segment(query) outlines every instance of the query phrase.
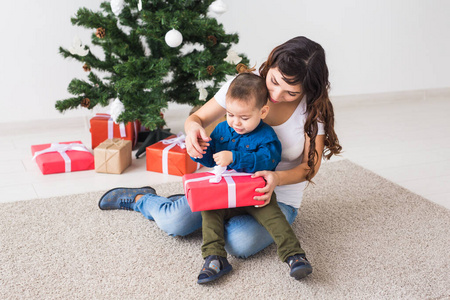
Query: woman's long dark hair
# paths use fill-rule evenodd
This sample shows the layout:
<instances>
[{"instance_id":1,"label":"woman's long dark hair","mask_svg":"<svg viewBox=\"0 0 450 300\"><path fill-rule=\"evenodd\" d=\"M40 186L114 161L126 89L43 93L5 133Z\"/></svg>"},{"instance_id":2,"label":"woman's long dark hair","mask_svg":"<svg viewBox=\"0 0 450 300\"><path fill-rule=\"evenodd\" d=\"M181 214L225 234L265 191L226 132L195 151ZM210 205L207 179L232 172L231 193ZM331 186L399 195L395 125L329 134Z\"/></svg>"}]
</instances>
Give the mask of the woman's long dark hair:
<instances>
[{"instance_id":1,"label":"woman's long dark hair","mask_svg":"<svg viewBox=\"0 0 450 300\"><path fill-rule=\"evenodd\" d=\"M309 169L306 179L310 182L315 172L315 156L318 155L315 142L318 131L318 122L323 122L325 129L325 147L323 155L326 159L330 159L332 155L339 154L342 149L334 129L334 114L333 107L328 95L330 84L328 80L329 74L325 58L325 51L319 44L304 37L296 37L273 49L268 58L261 66L259 70L262 77L266 78L269 69L277 67L282 74L285 81L289 84L294 85L300 83L307 102L307 117L304 128L306 133L310 139L310 146L308 154L308 165Z\"/></svg>"}]
</instances>

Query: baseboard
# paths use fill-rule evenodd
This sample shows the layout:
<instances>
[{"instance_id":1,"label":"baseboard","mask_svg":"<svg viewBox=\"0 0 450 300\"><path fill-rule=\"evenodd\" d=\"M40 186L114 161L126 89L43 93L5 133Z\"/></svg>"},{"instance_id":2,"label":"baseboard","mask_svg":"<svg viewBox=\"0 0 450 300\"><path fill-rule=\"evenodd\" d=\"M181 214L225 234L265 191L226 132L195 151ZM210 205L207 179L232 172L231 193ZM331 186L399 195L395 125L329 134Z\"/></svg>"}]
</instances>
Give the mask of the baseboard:
<instances>
[{"instance_id":1,"label":"baseboard","mask_svg":"<svg viewBox=\"0 0 450 300\"><path fill-rule=\"evenodd\" d=\"M404 91L391 92L377 93L368 94L352 95L346 95L332 96L333 105L340 106L352 105L365 103L366 104L388 103L402 101L410 101L417 100L415 101L425 100L436 97L445 97L450 98L450 87L445 88L427 89L420 90Z\"/></svg>"},{"instance_id":2,"label":"baseboard","mask_svg":"<svg viewBox=\"0 0 450 300\"><path fill-rule=\"evenodd\" d=\"M73 128L85 128L89 131L89 117L85 116L86 117L80 116L79 117L57 118L37 120L10 122L1 123L2 132L8 135L13 135L17 133L23 134L25 132L32 134L42 132L49 129L54 128L63 127L68 129Z\"/></svg>"},{"instance_id":3,"label":"baseboard","mask_svg":"<svg viewBox=\"0 0 450 300\"><path fill-rule=\"evenodd\" d=\"M1 136L3 132L6 135L13 135L16 133L21 133L26 132L30 134L37 133L53 128L63 127L68 129L73 128L83 128L87 131L89 131L90 125L90 119L95 115L91 112L89 115L72 117L66 117L37 120L29 120L0 123L1 130L0 135ZM191 107L187 105L182 105L176 104L169 106L169 109L164 112L167 127L171 129L171 132L177 133L183 130L185 119L188 117Z\"/></svg>"}]
</instances>

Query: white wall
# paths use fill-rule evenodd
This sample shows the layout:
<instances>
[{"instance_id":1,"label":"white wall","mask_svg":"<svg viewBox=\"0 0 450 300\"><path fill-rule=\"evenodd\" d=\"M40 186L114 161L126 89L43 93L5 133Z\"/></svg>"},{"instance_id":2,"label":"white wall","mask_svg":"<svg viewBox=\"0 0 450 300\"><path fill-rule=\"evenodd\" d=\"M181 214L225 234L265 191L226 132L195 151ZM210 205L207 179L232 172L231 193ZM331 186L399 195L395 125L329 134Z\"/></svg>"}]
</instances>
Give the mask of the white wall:
<instances>
[{"instance_id":1,"label":"white wall","mask_svg":"<svg viewBox=\"0 0 450 300\"><path fill-rule=\"evenodd\" d=\"M260 65L266 58L272 48L290 38L299 35L304 35L322 44L326 51L331 77L332 95L348 95L450 87L450 40L449 36L450 24L450 0L380 0L376 1L348 0L335 1L331 0L223 0L228 6L228 11L217 19L223 23L227 32L238 32L241 40L236 49L247 54L253 64ZM71 95L65 90L72 78L85 78L87 74L82 69L82 64L74 60L64 60L58 53L58 46L70 47L74 36L78 34L85 43L90 44L90 32L82 28L72 26L70 19L81 6L97 10L101 0L60 1L56 0L40 1L25 0L4 3L0 15L0 26L3 40L0 49L0 122L45 119L90 115L91 111L82 108L61 114L54 109L56 99L65 99Z\"/></svg>"},{"instance_id":2,"label":"white wall","mask_svg":"<svg viewBox=\"0 0 450 300\"><path fill-rule=\"evenodd\" d=\"M58 52L59 46L70 47L74 36L78 35L86 44L90 39L90 32L82 28L73 26L69 19L74 16L79 7L85 7L97 9L102 1L98 0L85 0L69 1L51 0L41 1L26 0L22 1L8 1L3 3L0 12L0 25L2 36L0 51L0 122L47 119L60 118L66 116L72 117L90 114L85 108L61 114L54 107L55 101L71 96L67 91L68 84L74 78L86 78L86 74L82 68L82 64L74 60L64 59Z\"/></svg>"},{"instance_id":3,"label":"white wall","mask_svg":"<svg viewBox=\"0 0 450 300\"><path fill-rule=\"evenodd\" d=\"M450 77L447 72L450 68L450 0L379 0L375 1L361 0L286 0L282 1L264 0L245 1L235 0L224 0L229 6L229 11L218 19L231 31L239 32L240 36L239 50L247 53L258 65L263 62L273 47L294 36L301 35L309 37L322 45L326 49L333 95L347 95L446 87L450 87Z\"/></svg>"}]
</instances>

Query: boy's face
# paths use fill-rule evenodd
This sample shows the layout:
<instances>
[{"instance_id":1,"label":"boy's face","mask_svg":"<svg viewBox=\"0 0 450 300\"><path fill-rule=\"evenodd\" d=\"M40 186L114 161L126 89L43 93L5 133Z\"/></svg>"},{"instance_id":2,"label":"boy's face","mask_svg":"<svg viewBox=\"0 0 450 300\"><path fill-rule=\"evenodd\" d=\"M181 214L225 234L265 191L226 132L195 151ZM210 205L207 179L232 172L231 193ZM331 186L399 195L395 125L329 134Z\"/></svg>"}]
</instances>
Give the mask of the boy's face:
<instances>
[{"instance_id":1,"label":"boy's face","mask_svg":"<svg viewBox=\"0 0 450 300\"><path fill-rule=\"evenodd\" d=\"M269 109L267 105L260 109L255 106L255 101L250 101L251 103L244 102L238 99L228 98L228 96L226 100L227 116L227 121L228 125L234 129L238 134L245 134L253 131L259 124L261 119L265 118L267 114Z\"/></svg>"}]
</instances>

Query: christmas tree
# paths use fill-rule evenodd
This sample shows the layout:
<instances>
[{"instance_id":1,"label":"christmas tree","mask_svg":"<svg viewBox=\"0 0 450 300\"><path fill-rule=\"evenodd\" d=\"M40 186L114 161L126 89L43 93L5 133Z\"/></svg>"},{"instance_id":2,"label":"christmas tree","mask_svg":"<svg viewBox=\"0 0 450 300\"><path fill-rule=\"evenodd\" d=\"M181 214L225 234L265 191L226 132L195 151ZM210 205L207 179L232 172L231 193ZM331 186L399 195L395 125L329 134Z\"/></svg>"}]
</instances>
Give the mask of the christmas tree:
<instances>
[{"instance_id":1,"label":"christmas tree","mask_svg":"<svg viewBox=\"0 0 450 300\"><path fill-rule=\"evenodd\" d=\"M116 122L126 122L140 120L143 125L151 130L161 127L166 123L160 113L172 102L194 106L202 105L208 95L214 95L226 79L226 75L236 74L236 65L241 62L247 64L248 60L243 54L239 55L232 50L232 46L238 42L238 34L226 34L223 27L207 10L212 9L219 13L224 11L223 1L201 0L112 0L100 4L102 11L94 12L86 8L80 8L75 16L71 20L73 25L84 27L92 30L91 43L103 49L104 57L98 57L91 52L90 47L75 39L71 49L60 48L60 53L66 58L73 58L81 62L83 69L88 72L87 80L73 78L67 89L74 97L56 102L56 108L61 112L81 106L91 109L97 105L107 106L113 98L122 108L116 118Z\"/></svg>"}]
</instances>

